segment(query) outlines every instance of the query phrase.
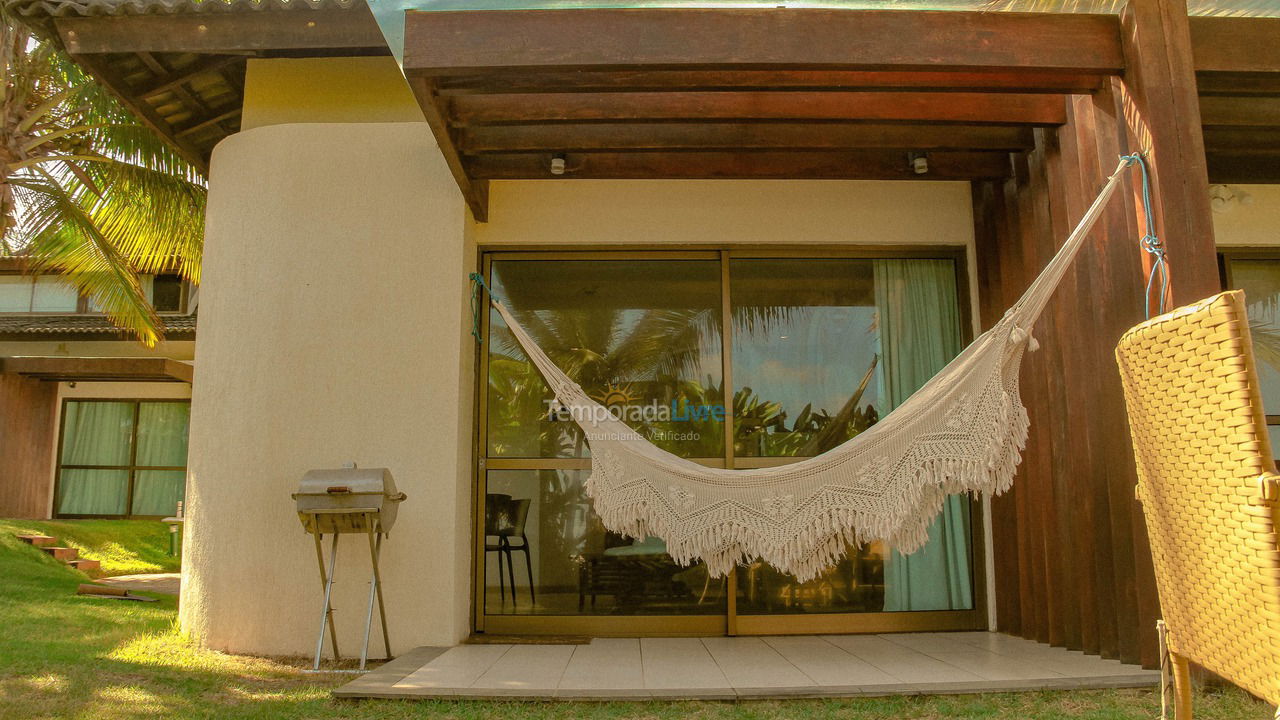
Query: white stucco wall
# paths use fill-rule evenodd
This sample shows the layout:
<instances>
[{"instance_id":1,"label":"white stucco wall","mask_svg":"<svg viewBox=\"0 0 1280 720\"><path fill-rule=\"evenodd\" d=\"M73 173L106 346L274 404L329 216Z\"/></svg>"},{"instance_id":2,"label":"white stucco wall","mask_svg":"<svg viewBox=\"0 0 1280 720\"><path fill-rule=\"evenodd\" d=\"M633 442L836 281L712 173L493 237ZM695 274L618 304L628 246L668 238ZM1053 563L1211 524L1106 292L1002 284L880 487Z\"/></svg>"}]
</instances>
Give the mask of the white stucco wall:
<instances>
[{"instance_id":1,"label":"white stucco wall","mask_svg":"<svg viewBox=\"0 0 1280 720\"><path fill-rule=\"evenodd\" d=\"M315 636L321 594L312 540L302 532L290 495L305 471L354 461L363 467L389 466L408 499L385 549L383 566L394 653L421 645L453 644L468 632L469 505L474 348L470 333L467 277L476 257L466 241L464 203L425 124L289 124L260 127L231 137L217 148L212 159L199 335L200 377L194 389L181 619L185 630L209 647L264 654L309 653ZM345 535L341 543L334 604L344 652L357 652L369 571L365 538Z\"/></svg>"}]
</instances>

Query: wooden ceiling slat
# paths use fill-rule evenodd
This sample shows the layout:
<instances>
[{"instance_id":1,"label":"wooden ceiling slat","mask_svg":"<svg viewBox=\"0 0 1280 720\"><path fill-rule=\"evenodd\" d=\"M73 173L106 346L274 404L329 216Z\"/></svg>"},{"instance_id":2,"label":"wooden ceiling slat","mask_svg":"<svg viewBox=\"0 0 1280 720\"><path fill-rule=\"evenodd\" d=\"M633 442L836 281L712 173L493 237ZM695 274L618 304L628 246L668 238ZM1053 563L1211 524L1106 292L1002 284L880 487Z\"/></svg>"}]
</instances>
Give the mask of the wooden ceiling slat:
<instances>
[{"instance_id":1,"label":"wooden ceiling slat","mask_svg":"<svg viewBox=\"0 0 1280 720\"><path fill-rule=\"evenodd\" d=\"M1280 73L1280 18L1232 17L1193 17L1188 19L1196 71L1247 72Z\"/></svg>"},{"instance_id":2,"label":"wooden ceiling slat","mask_svg":"<svg viewBox=\"0 0 1280 720\"><path fill-rule=\"evenodd\" d=\"M1104 75L1029 70L1016 72L967 72L929 71L916 72L829 70L718 70L533 71L446 75L436 78L441 96L499 93L727 90L742 89L771 90L870 90L905 89L927 91L1090 93L1101 86Z\"/></svg>"},{"instance_id":3,"label":"wooden ceiling slat","mask_svg":"<svg viewBox=\"0 0 1280 720\"><path fill-rule=\"evenodd\" d=\"M137 96L144 99L148 98L189 82L200 75L219 71L229 65L236 63L244 63L247 59L243 56L215 55L203 58L193 65L172 72L168 74L157 78L145 85L135 88L132 92Z\"/></svg>"},{"instance_id":4,"label":"wooden ceiling slat","mask_svg":"<svg viewBox=\"0 0 1280 720\"><path fill-rule=\"evenodd\" d=\"M809 150L861 148L874 149L960 150L1027 150L1034 147L1033 129L1028 127L892 125L853 123L572 123L520 126L478 126L467 128L460 140L460 151L465 154L501 152L541 152L730 149L786 149Z\"/></svg>"},{"instance_id":5,"label":"wooden ceiling slat","mask_svg":"<svg viewBox=\"0 0 1280 720\"><path fill-rule=\"evenodd\" d=\"M610 93L550 93L458 96L448 99L451 120L459 124L524 124L544 122L659 120L855 120L1056 125L1065 121L1065 100L1061 95L956 93L808 91L768 92L694 92Z\"/></svg>"},{"instance_id":6,"label":"wooden ceiling slat","mask_svg":"<svg viewBox=\"0 0 1280 720\"><path fill-rule=\"evenodd\" d=\"M1254 153L1269 153L1273 155L1280 152L1280 127L1230 127L1212 126L1204 128L1204 140L1207 152L1234 152L1243 154Z\"/></svg>"},{"instance_id":7,"label":"wooden ceiling slat","mask_svg":"<svg viewBox=\"0 0 1280 720\"><path fill-rule=\"evenodd\" d=\"M1280 97L1248 97L1206 96L1199 98L1202 123L1207 126L1253 126L1257 127L1280 126Z\"/></svg>"},{"instance_id":8,"label":"wooden ceiling slat","mask_svg":"<svg viewBox=\"0 0 1280 720\"><path fill-rule=\"evenodd\" d=\"M430 79L412 77L408 78L409 84L423 112L424 117L436 138L442 155L475 219L480 222L488 221L488 181L468 174L459 154L457 140L440 108L440 101L435 90L434 84Z\"/></svg>"},{"instance_id":9,"label":"wooden ceiling slat","mask_svg":"<svg viewBox=\"0 0 1280 720\"><path fill-rule=\"evenodd\" d=\"M847 150L824 152L642 152L567 154L565 178L618 179L872 179L895 180L962 180L1003 178L1009 174L1008 154L999 152L937 152L928 154L929 170L928 174L914 174L906 152L867 150ZM467 158L465 164L471 177L489 179L533 179L554 177L549 170L550 155L518 153L480 155Z\"/></svg>"},{"instance_id":10,"label":"wooden ceiling slat","mask_svg":"<svg viewBox=\"0 0 1280 720\"><path fill-rule=\"evenodd\" d=\"M897 69L977 68L998 69L1072 69L1117 74L1123 67L1118 18L1109 15L863 10L697 8L645 9L500 10L405 13L405 70L412 72L440 73L511 68L607 69L612 68L724 66L742 69L766 67Z\"/></svg>"},{"instance_id":11,"label":"wooden ceiling slat","mask_svg":"<svg viewBox=\"0 0 1280 720\"><path fill-rule=\"evenodd\" d=\"M1267 184L1280 184L1280 155L1273 152L1217 152L1210 150L1205 153L1209 183L1246 184L1252 183Z\"/></svg>"}]
</instances>

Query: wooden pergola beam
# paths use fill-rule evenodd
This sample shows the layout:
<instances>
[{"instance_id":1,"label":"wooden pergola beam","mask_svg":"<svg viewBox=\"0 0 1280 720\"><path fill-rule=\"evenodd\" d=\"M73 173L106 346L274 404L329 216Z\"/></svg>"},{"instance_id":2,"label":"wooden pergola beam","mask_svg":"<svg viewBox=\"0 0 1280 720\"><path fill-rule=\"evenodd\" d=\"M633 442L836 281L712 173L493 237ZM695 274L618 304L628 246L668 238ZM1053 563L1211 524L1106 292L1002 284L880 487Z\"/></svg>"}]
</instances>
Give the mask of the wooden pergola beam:
<instances>
[{"instance_id":1,"label":"wooden pergola beam","mask_svg":"<svg viewBox=\"0 0 1280 720\"><path fill-rule=\"evenodd\" d=\"M460 138L460 151L465 155L496 152L549 152L671 150L758 150L781 149L807 150L877 149L944 150L992 150L1015 151L1032 149L1035 143L1031 127L925 125L848 123L805 123L801 122L753 123L685 122L681 123L567 123L561 124L478 126L466 128Z\"/></svg>"},{"instance_id":2,"label":"wooden pergola beam","mask_svg":"<svg viewBox=\"0 0 1280 720\"><path fill-rule=\"evenodd\" d=\"M265 10L250 12L216 12L157 15L55 17L54 24L67 50L74 54L159 52L215 53L254 50L283 50L385 48L385 40L366 5L360 4L350 9L327 9Z\"/></svg>"},{"instance_id":3,"label":"wooden pergola beam","mask_svg":"<svg viewBox=\"0 0 1280 720\"><path fill-rule=\"evenodd\" d=\"M147 381L192 383L194 370L193 365L162 357L140 358L120 357L19 357L0 358L0 372L21 375L37 379L55 381Z\"/></svg>"},{"instance_id":4,"label":"wooden pergola beam","mask_svg":"<svg viewBox=\"0 0 1280 720\"><path fill-rule=\"evenodd\" d=\"M641 9L497 10L405 13L405 71L432 74L513 69L608 69L717 67L734 68L822 68L987 70L1061 70L1118 73L1123 67L1117 18L1106 15L869 10L689 8Z\"/></svg>"},{"instance_id":5,"label":"wooden pergola beam","mask_svg":"<svg viewBox=\"0 0 1280 720\"><path fill-rule=\"evenodd\" d=\"M243 55L214 55L201 59L188 67L168 73L159 77L143 86L131 90L132 94L144 100L185 84L198 77L207 73L217 72L230 65L245 62L247 58Z\"/></svg>"},{"instance_id":6,"label":"wooden pergola beam","mask_svg":"<svg viewBox=\"0 0 1280 720\"><path fill-rule=\"evenodd\" d=\"M1280 75L1280 18L1224 17L1195 17L1187 19L1195 69L1204 72L1254 72Z\"/></svg>"},{"instance_id":7,"label":"wooden pergola beam","mask_svg":"<svg viewBox=\"0 0 1280 720\"><path fill-rule=\"evenodd\" d=\"M662 70L645 69L614 71L563 71L551 70L452 74L437 77L437 86L442 96L498 93L729 90L904 90L950 92L958 90L972 92L1040 92L1064 94L1086 94L1100 88L1106 75L1095 73L1070 73L1058 71L1007 71L965 72L945 71L790 70L725 69L702 70Z\"/></svg>"},{"instance_id":8,"label":"wooden pergola beam","mask_svg":"<svg viewBox=\"0 0 1280 720\"><path fill-rule=\"evenodd\" d=\"M1063 122L1065 115L1064 99L1061 95L900 92L793 91L789 92L694 92L610 93L545 93L457 96L449 99L450 120L458 125L601 121L757 120L886 121L1012 124L1052 126Z\"/></svg>"},{"instance_id":9,"label":"wooden pergola beam","mask_svg":"<svg viewBox=\"0 0 1280 720\"><path fill-rule=\"evenodd\" d=\"M470 177L486 179L534 179L558 177L570 179L812 179L927 180L966 180L1003 178L1009 174L1009 154L1001 152L936 152L928 154L928 173L915 174L906 152L879 150L845 150L822 152L760 151L742 152L689 151L679 152L640 152L567 154L565 175L553 176L549 168L550 156L530 153L490 154L469 157L465 161Z\"/></svg>"},{"instance_id":10,"label":"wooden pergola beam","mask_svg":"<svg viewBox=\"0 0 1280 720\"><path fill-rule=\"evenodd\" d=\"M417 77L409 77L409 84L422 110L429 127L436 138L439 149L475 220L479 222L488 221L488 179L475 178L469 175L458 152L458 138L439 108L441 104L433 82L429 79Z\"/></svg>"}]
</instances>

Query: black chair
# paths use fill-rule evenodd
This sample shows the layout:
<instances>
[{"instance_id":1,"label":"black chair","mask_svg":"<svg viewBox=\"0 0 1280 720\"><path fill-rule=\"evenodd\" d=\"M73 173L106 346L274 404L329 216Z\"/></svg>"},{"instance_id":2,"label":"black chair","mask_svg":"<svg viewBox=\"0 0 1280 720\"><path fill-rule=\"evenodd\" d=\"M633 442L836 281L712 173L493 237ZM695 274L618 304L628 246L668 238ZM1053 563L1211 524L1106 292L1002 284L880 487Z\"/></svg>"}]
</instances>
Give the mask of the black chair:
<instances>
[{"instance_id":1,"label":"black chair","mask_svg":"<svg viewBox=\"0 0 1280 720\"><path fill-rule=\"evenodd\" d=\"M517 603L512 552L523 552L525 556L531 603L536 603L529 542L525 532L526 520L531 503L531 499L516 499L504 494L487 494L486 499L485 528L486 541L485 552L498 552L498 568L500 587L500 595L505 601L505 580L510 580L513 608ZM496 542L488 542L490 536L496 538ZM504 579L504 555L506 575Z\"/></svg>"}]
</instances>

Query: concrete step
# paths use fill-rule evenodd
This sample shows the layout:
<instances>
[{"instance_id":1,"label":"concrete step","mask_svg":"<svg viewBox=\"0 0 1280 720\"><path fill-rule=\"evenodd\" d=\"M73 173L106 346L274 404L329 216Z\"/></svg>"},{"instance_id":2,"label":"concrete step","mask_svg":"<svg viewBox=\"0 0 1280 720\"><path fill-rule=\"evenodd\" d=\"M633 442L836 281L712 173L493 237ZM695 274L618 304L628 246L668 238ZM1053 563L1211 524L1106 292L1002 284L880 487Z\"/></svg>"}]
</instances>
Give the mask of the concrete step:
<instances>
[{"instance_id":1,"label":"concrete step","mask_svg":"<svg viewBox=\"0 0 1280 720\"><path fill-rule=\"evenodd\" d=\"M78 570L85 572L90 572L100 570L100 561L85 559L75 559L67 562L68 565Z\"/></svg>"},{"instance_id":2,"label":"concrete step","mask_svg":"<svg viewBox=\"0 0 1280 720\"><path fill-rule=\"evenodd\" d=\"M56 543L56 539L52 537L38 534L19 534L15 536L23 542L39 547L53 545Z\"/></svg>"},{"instance_id":3,"label":"concrete step","mask_svg":"<svg viewBox=\"0 0 1280 720\"><path fill-rule=\"evenodd\" d=\"M78 552L75 548L51 546L41 547L41 550L60 561L67 562L78 559Z\"/></svg>"}]
</instances>

